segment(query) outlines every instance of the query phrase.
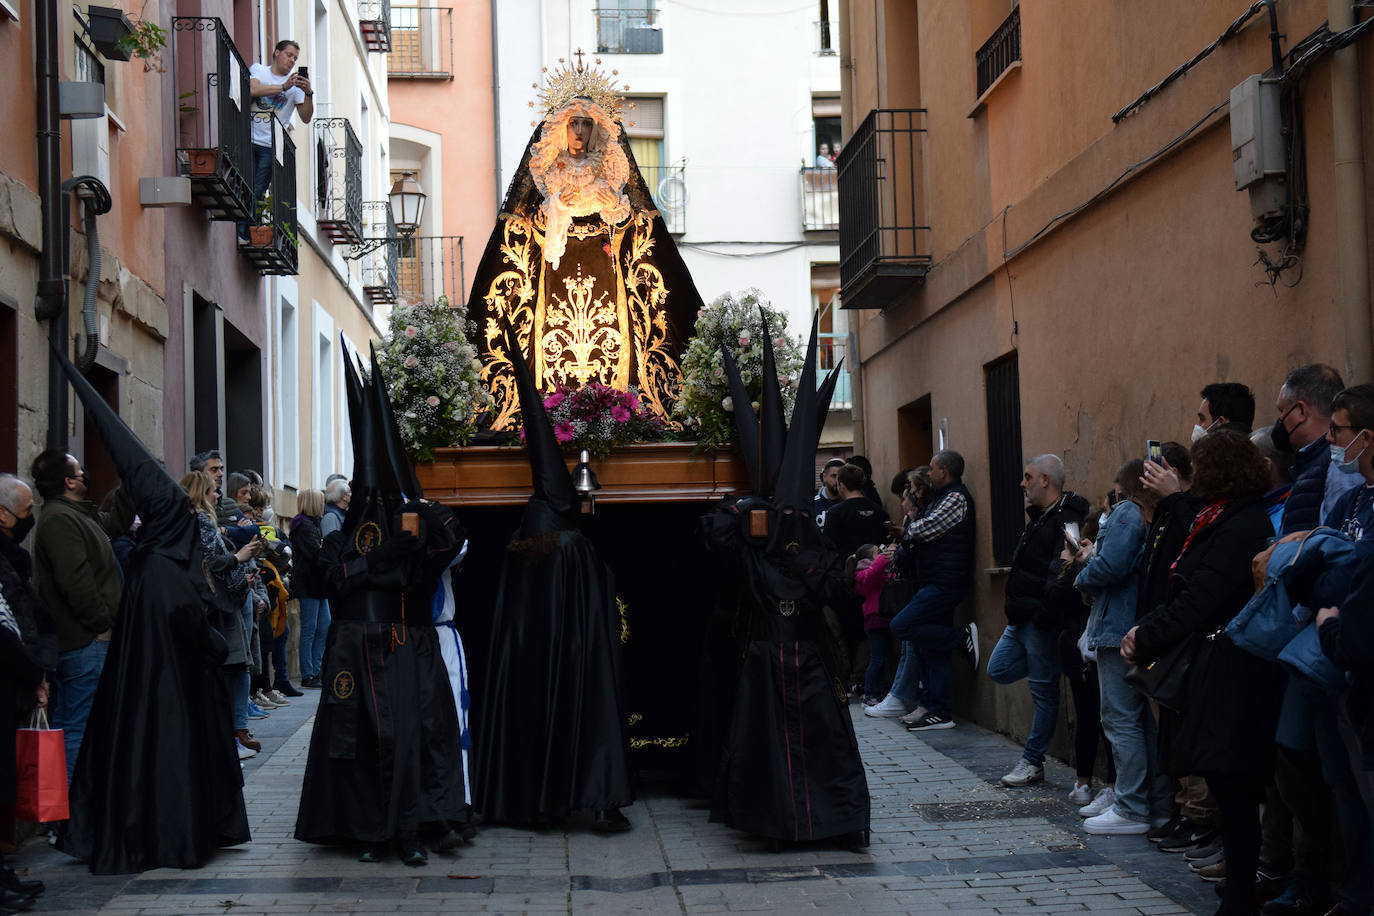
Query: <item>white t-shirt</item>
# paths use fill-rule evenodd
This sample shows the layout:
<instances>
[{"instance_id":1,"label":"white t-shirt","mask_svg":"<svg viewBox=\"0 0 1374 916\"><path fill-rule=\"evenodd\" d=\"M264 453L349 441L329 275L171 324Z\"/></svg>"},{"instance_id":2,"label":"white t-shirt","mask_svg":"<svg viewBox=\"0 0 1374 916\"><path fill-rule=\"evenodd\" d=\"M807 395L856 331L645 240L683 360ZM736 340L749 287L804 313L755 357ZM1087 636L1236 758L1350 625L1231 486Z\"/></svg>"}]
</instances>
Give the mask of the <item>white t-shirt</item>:
<instances>
[{"instance_id":1,"label":"white t-shirt","mask_svg":"<svg viewBox=\"0 0 1374 916\"><path fill-rule=\"evenodd\" d=\"M283 128L288 127L296 105L303 103L306 97L303 90L298 87L291 87L282 92L252 99L252 113L251 140L254 145L272 147L272 129L271 118L275 116L281 121ZM275 74L267 64L255 63L250 66L250 77L267 86L281 85L287 78Z\"/></svg>"}]
</instances>

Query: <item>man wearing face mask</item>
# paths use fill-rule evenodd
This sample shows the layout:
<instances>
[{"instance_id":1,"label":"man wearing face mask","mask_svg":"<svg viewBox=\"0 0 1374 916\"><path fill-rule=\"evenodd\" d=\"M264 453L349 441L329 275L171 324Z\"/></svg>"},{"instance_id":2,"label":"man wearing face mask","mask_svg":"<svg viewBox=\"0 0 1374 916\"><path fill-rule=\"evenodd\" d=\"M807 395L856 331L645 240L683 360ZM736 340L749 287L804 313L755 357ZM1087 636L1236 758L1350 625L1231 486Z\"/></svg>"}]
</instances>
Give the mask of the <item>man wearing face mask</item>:
<instances>
[{"instance_id":1,"label":"man wearing face mask","mask_svg":"<svg viewBox=\"0 0 1374 916\"><path fill-rule=\"evenodd\" d=\"M1331 421L1332 401L1345 387L1339 372L1327 364L1313 364L1293 370L1284 381L1276 402L1277 419L1272 430L1274 444L1281 449L1288 447L1296 454L1293 488L1283 510L1281 534L1314 529L1343 494L1361 482L1360 474L1342 472L1331 460L1327 433Z\"/></svg>"},{"instance_id":2,"label":"man wearing face mask","mask_svg":"<svg viewBox=\"0 0 1374 916\"><path fill-rule=\"evenodd\" d=\"M1229 428L1248 434L1251 430L1255 412L1254 395L1248 387L1240 383L1224 382L1206 385L1201 392L1202 399L1197 412L1197 420L1191 435L1191 441L1196 442L1214 429Z\"/></svg>"},{"instance_id":3,"label":"man wearing face mask","mask_svg":"<svg viewBox=\"0 0 1374 916\"><path fill-rule=\"evenodd\" d=\"M36 528L33 551L39 596L56 624L59 654L51 720L53 727L64 729L69 781L74 770L91 705L103 667L122 592L122 579L111 542L130 527L134 514L132 506L121 493L109 501L110 511L103 511L87 499L87 475L77 458L57 448L40 453L31 464L31 475L43 503Z\"/></svg>"}]
</instances>

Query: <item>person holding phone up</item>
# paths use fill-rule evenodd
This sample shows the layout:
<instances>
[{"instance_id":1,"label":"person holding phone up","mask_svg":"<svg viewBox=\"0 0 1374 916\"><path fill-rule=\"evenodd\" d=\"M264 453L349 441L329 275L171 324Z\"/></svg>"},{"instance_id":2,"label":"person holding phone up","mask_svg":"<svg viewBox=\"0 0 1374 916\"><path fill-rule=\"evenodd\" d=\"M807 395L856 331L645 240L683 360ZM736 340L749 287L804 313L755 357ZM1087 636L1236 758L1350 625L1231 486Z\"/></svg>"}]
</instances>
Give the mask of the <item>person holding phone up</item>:
<instances>
[{"instance_id":1,"label":"person holding phone up","mask_svg":"<svg viewBox=\"0 0 1374 916\"><path fill-rule=\"evenodd\" d=\"M251 138L253 150L253 198L255 207L264 197L270 184L273 158L273 118L280 121L283 129L289 126L292 112L298 114L303 122L309 123L313 116L313 89L305 66L293 73L300 51L299 45L293 40L285 39L277 43L271 57L271 64L255 63L250 67L251 121ZM247 242L247 226L239 226L239 244Z\"/></svg>"}]
</instances>

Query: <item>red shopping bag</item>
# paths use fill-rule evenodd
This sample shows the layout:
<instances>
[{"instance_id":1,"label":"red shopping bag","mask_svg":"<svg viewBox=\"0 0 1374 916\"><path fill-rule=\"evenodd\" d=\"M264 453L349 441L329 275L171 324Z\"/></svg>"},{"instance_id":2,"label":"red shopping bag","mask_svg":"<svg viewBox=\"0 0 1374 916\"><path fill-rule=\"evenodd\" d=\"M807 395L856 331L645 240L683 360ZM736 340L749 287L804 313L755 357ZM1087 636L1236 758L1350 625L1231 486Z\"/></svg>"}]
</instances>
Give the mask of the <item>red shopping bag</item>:
<instances>
[{"instance_id":1,"label":"red shopping bag","mask_svg":"<svg viewBox=\"0 0 1374 916\"><path fill-rule=\"evenodd\" d=\"M29 728L17 729L15 733L16 745L17 789L14 817L40 823L60 821L69 819L68 788L63 730L49 728L45 710L40 709L35 712Z\"/></svg>"}]
</instances>

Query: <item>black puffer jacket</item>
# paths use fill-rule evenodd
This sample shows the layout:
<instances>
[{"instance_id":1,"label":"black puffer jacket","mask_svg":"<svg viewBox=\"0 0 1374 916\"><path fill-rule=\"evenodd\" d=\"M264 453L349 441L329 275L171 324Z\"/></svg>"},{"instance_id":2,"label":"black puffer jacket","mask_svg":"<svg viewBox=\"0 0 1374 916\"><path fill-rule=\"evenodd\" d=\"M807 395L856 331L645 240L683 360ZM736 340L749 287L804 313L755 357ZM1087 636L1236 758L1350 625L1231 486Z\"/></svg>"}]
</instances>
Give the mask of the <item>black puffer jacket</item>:
<instances>
[{"instance_id":1,"label":"black puffer jacket","mask_svg":"<svg viewBox=\"0 0 1374 916\"><path fill-rule=\"evenodd\" d=\"M1083 523L1089 508L1087 500L1070 491L1064 491L1060 498L1048 508L1029 506L1026 512L1030 520L1014 552L1005 591L1005 611L1009 623L1013 625L1032 622L1041 629L1056 630L1060 627L1055 603L1047 601L1046 592L1052 583L1051 564L1058 558L1066 543L1063 527L1068 522Z\"/></svg>"},{"instance_id":2,"label":"black puffer jacket","mask_svg":"<svg viewBox=\"0 0 1374 916\"><path fill-rule=\"evenodd\" d=\"M1294 469L1295 473L1289 496L1284 505L1281 533L1285 535L1293 532L1311 530L1321 525L1321 508L1324 497L1327 474L1330 467L1329 443L1323 438L1314 441L1299 451Z\"/></svg>"}]
</instances>

